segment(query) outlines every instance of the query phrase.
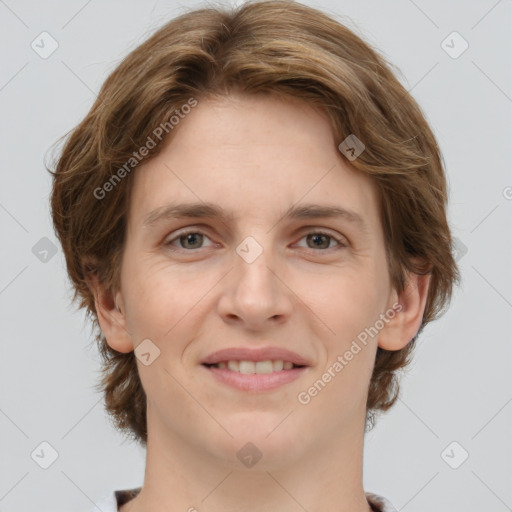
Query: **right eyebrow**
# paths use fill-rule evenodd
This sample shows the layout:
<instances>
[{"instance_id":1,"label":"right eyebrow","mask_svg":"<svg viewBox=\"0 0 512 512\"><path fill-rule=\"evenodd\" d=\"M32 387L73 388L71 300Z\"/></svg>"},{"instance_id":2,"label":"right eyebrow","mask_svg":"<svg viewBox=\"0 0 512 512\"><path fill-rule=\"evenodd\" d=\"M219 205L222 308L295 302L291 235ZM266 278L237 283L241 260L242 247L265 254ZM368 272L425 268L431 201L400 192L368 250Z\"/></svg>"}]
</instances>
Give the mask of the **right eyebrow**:
<instances>
[{"instance_id":1,"label":"right eyebrow","mask_svg":"<svg viewBox=\"0 0 512 512\"><path fill-rule=\"evenodd\" d=\"M228 213L220 206L209 203L170 203L151 211L146 217L142 226L150 227L163 221L176 218L218 218L224 222L228 222L234 220L234 216Z\"/></svg>"}]
</instances>

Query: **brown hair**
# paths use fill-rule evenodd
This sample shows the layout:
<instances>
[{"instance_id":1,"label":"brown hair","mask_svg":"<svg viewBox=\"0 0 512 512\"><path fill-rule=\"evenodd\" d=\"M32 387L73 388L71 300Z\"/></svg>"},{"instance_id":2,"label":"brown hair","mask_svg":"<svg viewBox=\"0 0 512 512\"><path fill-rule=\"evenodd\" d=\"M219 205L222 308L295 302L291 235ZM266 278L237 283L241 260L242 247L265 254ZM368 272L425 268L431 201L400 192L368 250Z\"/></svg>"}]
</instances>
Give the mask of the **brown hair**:
<instances>
[{"instance_id":1,"label":"brown hair","mask_svg":"<svg viewBox=\"0 0 512 512\"><path fill-rule=\"evenodd\" d=\"M415 341L425 325L443 313L451 298L453 284L461 280L452 253L452 240L446 217L447 193L442 157L434 136L419 106L391 71L391 65L375 49L334 18L294 1L274 0L245 3L237 9L207 8L187 12L167 23L129 54L108 77L90 111L69 136L54 169L51 205L54 226L65 255L68 272L74 287L73 301L80 298L79 308L86 308L87 315L93 322L103 361L101 388L105 394L106 408L118 428L145 445L147 440L146 397L139 378L134 353L120 353L108 347L97 321L93 294L87 284L87 274L94 271L106 289L117 290L132 179L131 167L136 168L135 150L150 146L146 159L155 156L164 144L149 145L159 127L165 127L167 141L172 134L170 119L178 108L211 95L226 95L235 89L247 94L277 94L298 98L327 113L337 142L354 133L366 148L350 165L372 177L377 185L391 282L399 294L405 287L406 271L432 275L421 328L403 350L389 351L378 348L368 394L366 425L373 428L376 412L388 410L399 396L397 371L409 364Z\"/></svg>"}]
</instances>

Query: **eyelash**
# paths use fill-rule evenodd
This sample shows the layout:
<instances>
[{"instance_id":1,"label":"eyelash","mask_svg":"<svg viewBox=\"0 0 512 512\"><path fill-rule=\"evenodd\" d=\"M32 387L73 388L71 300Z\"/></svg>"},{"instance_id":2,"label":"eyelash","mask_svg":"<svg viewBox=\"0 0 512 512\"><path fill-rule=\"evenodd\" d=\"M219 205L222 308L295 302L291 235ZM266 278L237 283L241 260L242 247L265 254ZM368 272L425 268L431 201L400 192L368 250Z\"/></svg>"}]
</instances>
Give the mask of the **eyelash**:
<instances>
[{"instance_id":1,"label":"eyelash","mask_svg":"<svg viewBox=\"0 0 512 512\"><path fill-rule=\"evenodd\" d=\"M338 243L338 246L332 247L325 249L321 249L307 248L308 250L316 252L326 252L333 249L340 249L345 248L349 245L347 244L344 238L338 237L330 233L320 230L313 230L306 233L302 236L300 240L301 240L309 235L320 235L325 236L333 240ZM202 248L195 249L173 248L171 243L178 240L182 237L192 234L199 234L209 238L207 234L202 231L198 229L191 229L179 233L174 237L168 241L164 243L165 246L170 248L173 251L182 251L192 253Z\"/></svg>"}]
</instances>

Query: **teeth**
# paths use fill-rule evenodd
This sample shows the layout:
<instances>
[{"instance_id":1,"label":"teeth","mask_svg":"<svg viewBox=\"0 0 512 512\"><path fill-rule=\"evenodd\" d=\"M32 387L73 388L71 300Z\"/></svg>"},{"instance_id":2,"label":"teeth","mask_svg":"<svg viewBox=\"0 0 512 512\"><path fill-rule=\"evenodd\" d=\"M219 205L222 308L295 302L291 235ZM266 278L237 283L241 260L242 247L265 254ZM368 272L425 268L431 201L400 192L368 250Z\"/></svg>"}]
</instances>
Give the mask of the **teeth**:
<instances>
[{"instance_id":1,"label":"teeth","mask_svg":"<svg viewBox=\"0 0 512 512\"><path fill-rule=\"evenodd\" d=\"M258 374L265 374L272 373L273 371L273 365L272 361L269 360L265 361L256 362L255 367L255 372Z\"/></svg>"},{"instance_id":2,"label":"teeth","mask_svg":"<svg viewBox=\"0 0 512 512\"><path fill-rule=\"evenodd\" d=\"M229 370L234 371L240 371L239 365L239 361L230 360L229 362L228 360L228 366Z\"/></svg>"},{"instance_id":3,"label":"teeth","mask_svg":"<svg viewBox=\"0 0 512 512\"><path fill-rule=\"evenodd\" d=\"M256 373L256 366L254 362L250 361L240 361L239 365L239 369L240 373L248 374L252 374Z\"/></svg>"},{"instance_id":4,"label":"teeth","mask_svg":"<svg viewBox=\"0 0 512 512\"><path fill-rule=\"evenodd\" d=\"M289 361L277 360L273 361L269 360L256 362L250 361L244 361L230 360L217 363L214 366L218 368L228 368L229 370L246 374L266 374L279 371L292 369L294 365Z\"/></svg>"}]
</instances>

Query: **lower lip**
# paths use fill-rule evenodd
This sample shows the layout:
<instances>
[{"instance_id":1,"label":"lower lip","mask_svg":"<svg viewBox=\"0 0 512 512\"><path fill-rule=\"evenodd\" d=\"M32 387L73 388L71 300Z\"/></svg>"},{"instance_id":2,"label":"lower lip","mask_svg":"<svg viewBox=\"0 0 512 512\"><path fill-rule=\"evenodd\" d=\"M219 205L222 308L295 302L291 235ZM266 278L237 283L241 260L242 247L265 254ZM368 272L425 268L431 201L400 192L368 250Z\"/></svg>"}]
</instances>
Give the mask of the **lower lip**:
<instances>
[{"instance_id":1,"label":"lower lip","mask_svg":"<svg viewBox=\"0 0 512 512\"><path fill-rule=\"evenodd\" d=\"M229 370L225 368L209 367L201 365L207 370L219 381L235 388L246 391L253 391L257 392L275 389L295 380L306 371L307 367L294 368L289 370L283 370L266 374L246 374Z\"/></svg>"}]
</instances>

